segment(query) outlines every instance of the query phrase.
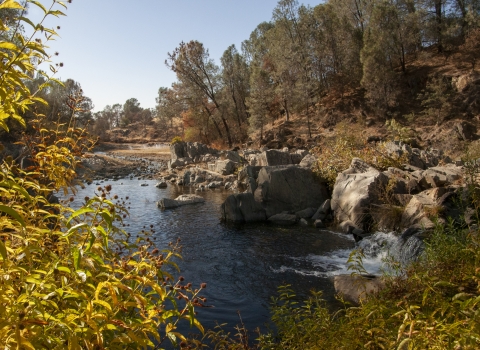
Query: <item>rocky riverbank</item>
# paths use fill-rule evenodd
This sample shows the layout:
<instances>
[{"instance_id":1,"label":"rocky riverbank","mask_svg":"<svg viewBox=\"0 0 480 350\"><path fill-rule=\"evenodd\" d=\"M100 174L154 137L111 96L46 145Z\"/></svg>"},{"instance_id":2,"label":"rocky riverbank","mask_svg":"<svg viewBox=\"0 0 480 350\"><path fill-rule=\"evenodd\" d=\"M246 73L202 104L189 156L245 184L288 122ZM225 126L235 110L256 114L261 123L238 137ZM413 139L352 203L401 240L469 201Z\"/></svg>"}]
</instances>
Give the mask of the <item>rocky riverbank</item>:
<instances>
[{"instance_id":1,"label":"rocky riverbank","mask_svg":"<svg viewBox=\"0 0 480 350\"><path fill-rule=\"evenodd\" d=\"M434 217L441 221L458 215L453 208L465 189L465 169L461 161L454 162L436 149L426 151L414 148L400 142L385 143L385 148L390 156L405 160L401 167L391 167L383 171L376 169L360 159L353 159L349 168L339 174L332 189L312 170L316 163L316 158L306 150L288 150L252 149L219 151L198 143L179 142L170 146L171 159L161 177L164 182L182 186L194 186L198 191L215 188L223 188L235 191L222 206L223 219L237 223L269 221L279 224L310 224L320 227L335 225L346 233L352 233L359 237L375 230L400 230L412 227L432 229Z\"/></svg>"},{"instance_id":2,"label":"rocky riverbank","mask_svg":"<svg viewBox=\"0 0 480 350\"><path fill-rule=\"evenodd\" d=\"M434 219L444 223L449 217L459 222L464 219L471 221L470 217L460 217L460 212L456 209L460 203L467 207L465 175L472 164L452 160L441 152L433 149L428 151L420 150L398 142L385 143L385 148L389 155L405 161L401 166L380 170L357 158L352 159L350 167L339 173L333 187L320 178L314 169L317 163L316 157L307 150L285 148L281 150L262 149L258 150L248 149L217 150L198 143L178 142L164 149L161 157L155 158L157 162L140 157L141 153L122 154L109 149L107 155L95 154L88 160L98 177L133 176L159 179L157 187L188 186L200 191L219 189L231 190L232 194L222 203L221 214L223 220L238 223L263 222L267 221L277 225L312 225L317 228L328 227L352 235L359 240L378 230L404 232L406 243L413 234L417 245L434 225ZM365 278L344 275L334 278L337 291L350 301L357 302L368 292L376 292L383 285L379 277L369 276ZM194 196L187 198L165 198L157 204L164 209L201 202L202 196ZM416 255L421 249L420 242L417 246Z\"/></svg>"}]
</instances>

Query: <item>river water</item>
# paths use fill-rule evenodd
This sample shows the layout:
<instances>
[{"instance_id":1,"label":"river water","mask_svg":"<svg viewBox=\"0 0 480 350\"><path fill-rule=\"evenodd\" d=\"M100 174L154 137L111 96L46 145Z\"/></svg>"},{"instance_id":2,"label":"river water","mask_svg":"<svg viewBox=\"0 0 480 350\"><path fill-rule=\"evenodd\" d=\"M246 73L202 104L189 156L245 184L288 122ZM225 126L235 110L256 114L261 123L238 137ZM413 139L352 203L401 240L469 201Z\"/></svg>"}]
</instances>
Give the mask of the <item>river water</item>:
<instances>
[{"instance_id":1,"label":"river water","mask_svg":"<svg viewBox=\"0 0 480 350\"><path fill-rule=\"evenodd\" d=\"M184 206L170 210L160 210L155 203L163 197L174 198L185 193L194 193L192 188L170 185L165 189L155 188L156 181L148 180L122 179L117 181L106 181L100 185L112 184L112 192L122 197L129 196L130 215L126 222L131 225L126 229L134 236L145 226L153 225L157 246L167 248L168 243L181 239L183 260L177 261L183 276L195 285L206 282L208 286L204 294L212 308L200 308L198 316L205 328L212 328L218 323L228 323L230 329L239 323L238 310L246 327L251 330L259 327L264 330L270 315L270 301L280 285L290 284L299 296L308 296L310 289L322 290L328 303L334 305L333 275L347 272L346 261L355 244L352 237L339 233L302 226L281 227L267 224L255 224L235 226L220 222L220 205L231 192L217 189L197 193L205 198L205 203ZM378 248L364 262L368 272L378 272L381 255ZM85 196L92 196L99 184L91 184L78 191L72 206L78 206ZM392 236L384 235L385 241L392 241ZM385 244L376 242L377 246Z\"/></svg>"}]
</instances>

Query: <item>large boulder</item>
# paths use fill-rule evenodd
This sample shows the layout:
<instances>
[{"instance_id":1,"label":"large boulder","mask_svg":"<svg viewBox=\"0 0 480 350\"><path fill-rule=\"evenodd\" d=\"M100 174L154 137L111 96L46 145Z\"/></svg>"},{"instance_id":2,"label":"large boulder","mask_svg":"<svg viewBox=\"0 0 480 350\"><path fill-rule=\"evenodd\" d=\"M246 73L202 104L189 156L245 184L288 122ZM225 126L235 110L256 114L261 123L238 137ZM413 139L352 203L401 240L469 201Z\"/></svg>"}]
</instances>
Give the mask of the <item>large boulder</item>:
<instances>
[{"instance_id":1,"label":"large boulder","mask_svg":"<svg viewBox=\"0 0 480 350\"><path fill-rule=\"evenodd\" d=\"M168 209L190 204L201 203L205 202L205 199L203 197L196 195L182 195L174 199L164 198L160 199L157 203L157 206L163 209Z\"/></svg>"},{"instance_id":2,"label":"large boulder","mask_svg":"<svg viewBox=\"0 0 480 350\"><path fill-rule=\"evenodd\" d=\"M255 155L254 158L250 158L250 165L263 166L275 166L295 164L299 164L303 158L301 154L296 154L298 153L291 154L285 151L271 149L266 151L265 151L258 155Z\"/></svg>"},{"instance_id":3,"label":"large boulder","mask_svg":"<svg viewBox=\"0 0 480 350\"><path fill-rule=\"evenodd\" d=\"M244 223L262 221L266 221L266 216L265 211L261 204L255 201L253 194L248 192L238 194L230 195L221 206L222 218L223 220L237 223Z\"/></svg>"},{"instance_id":4,"label":"large boulder","mask_svg":"<svg viewBox=\"0 0 480 350\"><path fill-rule=\"evenodd\" d=\"M220 154L220 156L237 163L242 163L245 161L243 157L241 157L237 151L227 150L229 151L222 151Z\"/></svg>"},{"instance_id":5,"label":"large boulder","mask_svg":"<svg viewBox=\"0 0 480 350\"><path fill-rule=\"evenodd\" d=\"M372 275L356 275L346 274L344 275L338 275L334 277L334 285L336 293L340 295L344 300L356 304L360 304L368 295L377 293L386 286L381 277Z\"/></svg>"},{"instance_id":6,"label":"large boulder","mask_svg":"<svg viewBox=\"0 0 480 350\"><path fill-rule=\"evenodd\" d=\"M216 172L223 175L228 175L233 174L236 168L236 163L232 161L227 159L228 160L217 160L215 163L215 172Z\"/></svg>"},{"instance_id":7,"label":"large boulder","mask_svg":"<svg viewBox=\"0 0 480 350\"><path fill-rule=\"evenodd\" d=\"M370 210L374 205L379 203L379 189L384 187L388 182L388 176L377 170L358 158L354 158L349 168L338 175L333 190L331 202L331 206L338 224L347 221L351 221L358 228L363 229L367 229L371 222Z\"/></svg>"},{"instance_id":8,"label":"large boulder","mask_svg":"<svg viewBox=\"0 0 480 350\"><path fill-rule=\"evenodd\" d=\"M403 213L401 219L401 223L402 227L416 227L424 229L430 229L434 227L434 224L431 219L441 214L442 208L440 199L446 194L453 191L452 189L441 187L443 188L433 188L412 196Z\"/></svg>"},{"instance_id":9,"label":"large boulder","mask_svg":"<svg viewBox=\"0 0 480 350\"><path fill-rule=\"evenodd\" d=\"M291 212L295 212L312 207L318 207L329 197L326 184L318 180L310 169L300 167L291 165L283 167L265 167L260 170L257 181L257 188L254 193L255 200L263 205L266 211L267 217L286 211Z\"/></svg>"},{"instance_id":10,"label":"large boulder","mask_svg":"<svg viewBox=\"0 0 480 350\"><path fill-rule=\"evenodd\" d=\"M208 154L213 155L218 154L218 150L211 148L206 145L196 142L177 142L170 145L170 149L171 157L172 161L173 161L179 158L191 158L194 162L198 162L203 156Z\"/></svg>"}]
</instances>

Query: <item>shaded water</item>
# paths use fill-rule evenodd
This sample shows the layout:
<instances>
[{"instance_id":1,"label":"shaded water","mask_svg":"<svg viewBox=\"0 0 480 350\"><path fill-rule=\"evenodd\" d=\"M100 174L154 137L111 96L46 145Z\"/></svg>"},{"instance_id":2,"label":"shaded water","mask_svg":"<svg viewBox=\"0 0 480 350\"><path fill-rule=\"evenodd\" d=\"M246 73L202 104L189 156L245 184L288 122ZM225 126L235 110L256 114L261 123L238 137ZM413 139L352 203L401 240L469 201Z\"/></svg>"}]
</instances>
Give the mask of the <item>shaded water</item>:
<instances>
[{"instance_id":1,"label":"shaded water","mask_svg":"<svg viewBox=\"0 0 480 350\"><path fill-rule=\"evenodd\" d=\"M171 185L166 189L157 189L153 180L124 180L108 181L102 184L112 184L112 194L117 194L121 197L130 196L130 216L125 222L131 224L127 231L134 236L145 226L153 225L157 244L161 248L181 238L183 259L178 264L185 279L198 286L202 281L209 285L203 294L209 299L207 303L215 307L199 309L199 319L206 328L213 328L216 323L227 323L232 327L239 323L237 309L240 313L247 329L262 328L269 318L270 298L276 294L278 286L290 283L299 296L307 296L311 289L322 290L327 301L334 303L333 275L347 272L346 261L355 244L351 236L309 227L282 227L265 224L256 224L236 226L220 222L220 205L231 192L216 190L196 192L205 198L205 203L190 205L163 211L156 207L156 202L163 197L174 198L184 193L193 193L193 189ZM371 247L364 262L366 268L372 273L378 272L385 245L381 239L361 242L366 248ZM85 196L92 196L98 184L93 184L78 191L73 206L78 205ZM397 239L390 234L382 234L387 242ZM139 184L149 184L143 187Z\"/></svg>"}]
</instances>

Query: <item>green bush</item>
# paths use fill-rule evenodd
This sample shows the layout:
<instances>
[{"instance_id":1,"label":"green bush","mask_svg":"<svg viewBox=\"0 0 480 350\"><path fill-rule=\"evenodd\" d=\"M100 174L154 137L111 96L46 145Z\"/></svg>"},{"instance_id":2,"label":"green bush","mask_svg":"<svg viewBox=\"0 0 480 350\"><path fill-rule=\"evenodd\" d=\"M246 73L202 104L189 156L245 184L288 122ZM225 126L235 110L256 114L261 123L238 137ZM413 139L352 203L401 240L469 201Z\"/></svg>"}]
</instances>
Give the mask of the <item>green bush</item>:
<instances>
[{"instance_id":1,"label":"green bush","mask_svg":"<svg viewBox=\"0 0 480 350\"><path fill-rule=\"evenodd\" d=\"M66 204L56 204L51 200L57 191L75 190L76 169L83 154L93 143L84 130L76 127L74 122L82 96L70 96L71 121L69 125L46 126L42 114L33 122L35 133L24 140L32 166L23 170L10 158L5 158L0 166L0 349L125 349L156 348L167 339L174 344L188 340L176 330L178 323L184 321L204 332L195 315L195 307L202 306L201 292L207 285L196 288L166 271L165 266L176 267L174 259L179 257L178 243L165 250L155 247L147 232L142 232L134 242L122 228L123 220L128 214L123 205L128 198L123 199L113 194L110 185L97 188L99 194L86 199L79 210L73 210ZM45 45L31 37L31 41L18 31L13 42L1 42L0 79L0 128L8 131L7 118L13 118L23 124L22 113L36 103L46 103L29 90L26 84L37 72L37 64L48 59ZM55 0L48 9L38 2L27 0L45 12L45 17L63 15L54 7L66 5ZM34 28L49 40L55 36L55 32L39 23ZM17 1L10 0L0 3L0 9L24 9ZM5 34L9 29L0 22L0 30ZM29 20L20 18L19 21L30 24Z\"/></svg>"}]
</instances>

